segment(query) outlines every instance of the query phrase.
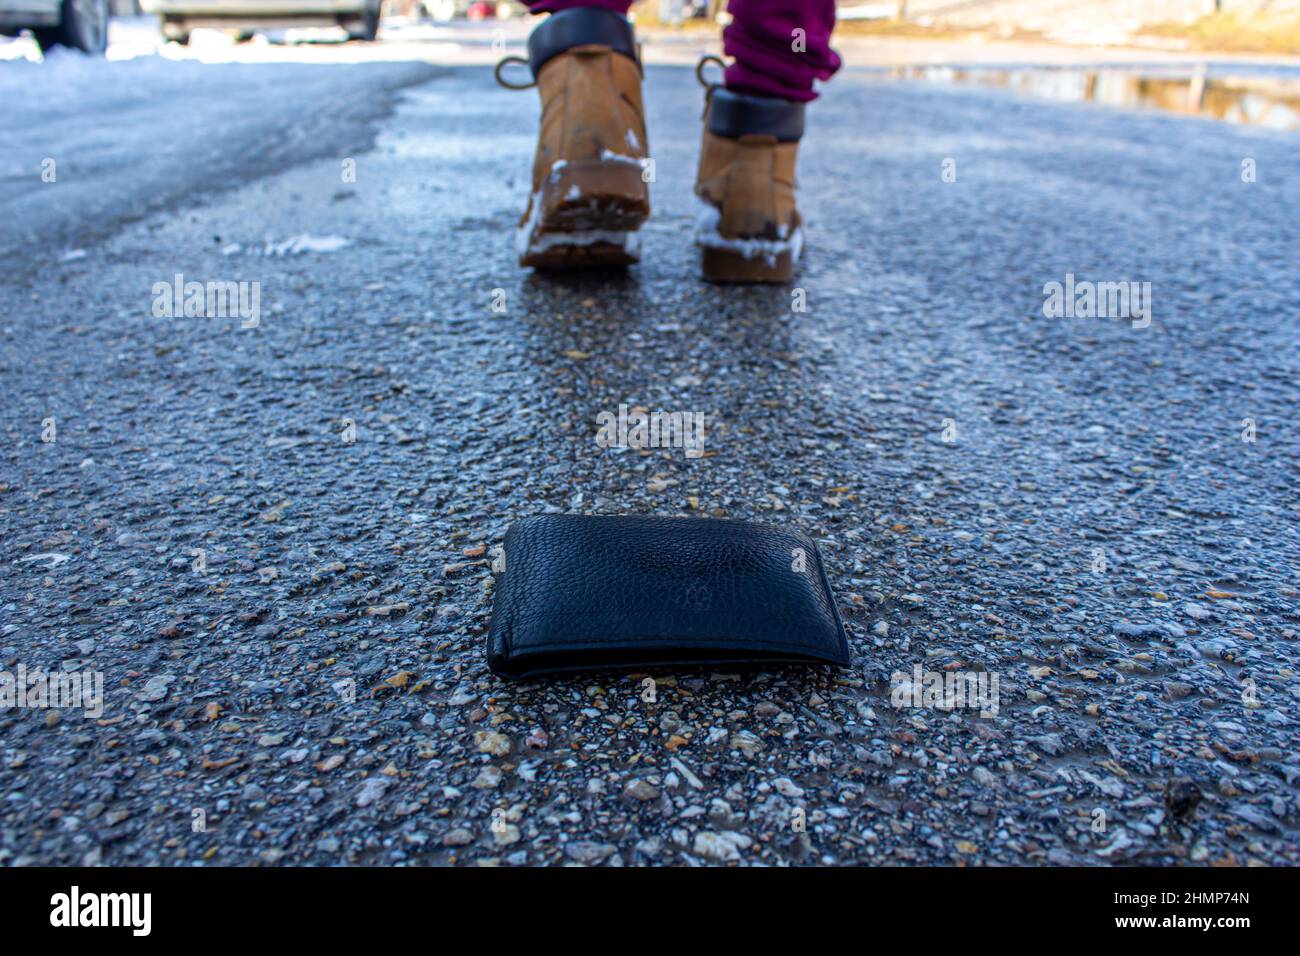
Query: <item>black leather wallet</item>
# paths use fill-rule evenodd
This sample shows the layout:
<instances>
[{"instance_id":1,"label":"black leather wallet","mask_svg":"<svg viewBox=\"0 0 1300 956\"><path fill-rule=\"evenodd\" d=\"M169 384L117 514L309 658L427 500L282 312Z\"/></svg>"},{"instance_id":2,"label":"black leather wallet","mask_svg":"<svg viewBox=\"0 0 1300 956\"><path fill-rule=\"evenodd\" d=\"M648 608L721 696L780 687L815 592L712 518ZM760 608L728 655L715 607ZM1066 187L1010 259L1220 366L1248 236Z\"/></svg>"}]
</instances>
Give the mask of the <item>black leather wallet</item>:
<instances>
[{"instance_id":1,"label":"black leather wallet","mask_svg":"<svg viewBox=\"0 0 1300 956\"><path fill-rule=\"evenodd\" d=\"M504 568L496 584L487 654L491 671L506 678L575 671L665 665L791 662L849 665L846 635L815 543L799 531L736 520L631 516L541 515L518 521L508 529L503 548Z\"/></svg>"}]
</instances>

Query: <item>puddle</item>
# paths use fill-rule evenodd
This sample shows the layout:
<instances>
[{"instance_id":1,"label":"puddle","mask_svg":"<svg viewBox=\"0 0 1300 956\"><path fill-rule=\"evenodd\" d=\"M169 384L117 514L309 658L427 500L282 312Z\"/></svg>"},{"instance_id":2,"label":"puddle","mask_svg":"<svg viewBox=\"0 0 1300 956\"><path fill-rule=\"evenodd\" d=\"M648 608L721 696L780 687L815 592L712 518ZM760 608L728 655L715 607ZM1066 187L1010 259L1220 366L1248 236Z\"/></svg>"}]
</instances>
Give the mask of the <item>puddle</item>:
<instances>
[{"instance_id":1,"label":"puddle","mask_svg":"<svg viewBox=\"0 0 1300 956\"><path fill-rule=\"evenodd\" d=\"M884 71L891 79L967 85L1004 89L1041 98L1069 102L1094 102L1116 107L1154 109L1279 130L1300 130L1300 74L1282 71L1253 74L1218 72L1212 69L1126 68L1032 68L909 66Z\"/></svg>"}]
</instances>

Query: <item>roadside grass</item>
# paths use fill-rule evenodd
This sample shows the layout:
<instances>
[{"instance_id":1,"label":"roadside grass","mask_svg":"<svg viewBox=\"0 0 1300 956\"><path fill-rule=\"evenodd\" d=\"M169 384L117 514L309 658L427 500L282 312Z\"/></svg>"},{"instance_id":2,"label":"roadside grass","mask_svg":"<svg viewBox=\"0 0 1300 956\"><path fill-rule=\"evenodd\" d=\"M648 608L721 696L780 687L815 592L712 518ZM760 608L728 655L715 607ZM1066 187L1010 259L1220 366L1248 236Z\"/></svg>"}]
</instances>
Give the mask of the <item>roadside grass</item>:
<instances>
[{"instance_id":1,"label":"roadside grass","mask_svg":"<svg viewBox=\"0 0 1300 956\"><path fill-rule=\"evenodd\" d=\"M1187 41L1192 49L1211 52L1262 53L1300 55L1300 14L1257 14L1247 17L1229 13L1219 13L1203 17L1189 24L1152 24L1141 29L1143 34Z\"/></svg>"},{"instance_id":2,"label":"roadside grass","mask_svg":"<svg viewBox=\"0 0 1300 956\"><path fill-rule=\"evenodd\" d=\"M932 23L924 24L909 20L889 19L871 20L841 20L835 24L835 35L862 36L875 36L887 38L915 38L935 40L964 40L976 38L989 41L1032 41L1045 39L1041 32L1012 26L995 26L978 28Z\"/></svg>"}]
</instances>

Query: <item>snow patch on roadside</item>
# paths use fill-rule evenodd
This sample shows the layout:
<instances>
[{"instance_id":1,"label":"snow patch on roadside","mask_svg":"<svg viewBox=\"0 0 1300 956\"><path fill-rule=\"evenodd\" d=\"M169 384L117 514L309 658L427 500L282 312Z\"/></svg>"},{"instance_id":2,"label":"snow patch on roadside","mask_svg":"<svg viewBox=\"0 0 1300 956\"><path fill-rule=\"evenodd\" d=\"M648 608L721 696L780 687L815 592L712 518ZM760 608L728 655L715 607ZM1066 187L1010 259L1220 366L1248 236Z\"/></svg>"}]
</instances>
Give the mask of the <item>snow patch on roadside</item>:
<instances>
[{"instance_id":1,"label":"snow patch on roadside","mask_svg":"<svg viewBox=\"0 0 1300 956\"><path fill-rule=\"evenodd\" d=\"M302 234L277 242L267 239L263 251L264 255L270 257L286 257L309 252L320 253L331 253L351 245L350 240L340 236L315 236L308 234Z\"/></svg>"}]
</instances>

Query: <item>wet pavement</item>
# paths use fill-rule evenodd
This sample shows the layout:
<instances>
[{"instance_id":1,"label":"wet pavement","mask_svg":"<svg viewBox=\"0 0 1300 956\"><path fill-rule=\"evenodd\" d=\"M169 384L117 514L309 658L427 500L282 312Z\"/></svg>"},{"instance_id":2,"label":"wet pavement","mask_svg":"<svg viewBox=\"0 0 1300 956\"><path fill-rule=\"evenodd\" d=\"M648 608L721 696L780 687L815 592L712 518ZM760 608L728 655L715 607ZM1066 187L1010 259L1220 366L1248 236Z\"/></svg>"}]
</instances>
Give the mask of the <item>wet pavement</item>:
<instances>
[{"instance_id":1,"label":"wet pavement","mask_svg":"<svg viewBox=\"0 0 1300 956\"><path fill-rule=\"evenodd\" d=\"M1078 67L918 66L896 67L884 71L890 79L1001 88L1053 100L1098 104L1129 109L1155 109L1280 130L1300 130L1300 72L1288 69L1211 69L1205 65L1170 67L1132 65L1085 68Z\"/></svg>"},{"instance_id":2,"label":"wet pavement","mask_svg":"<svg viewBox=\"0 0 1300 956\"><path fill-rule=\"evenodd\" d=\"M183 114L142 95L129 115L67 103L66 140L35 123L8 131L4 194L22 213L0 222L5 453L0 458L0 667L103 673L103 714L17 708L0 712L0 862L19 863L966 863L1297 863L1297 559L1296 322L1299 189L1295 133L845 73L812 109L799 166L808 248L792 287L718 288L700 282L688 236L701 95L687 67L651 66L646 86L655 181L642 265L623 273L542 278L515 267L512 228L526 198L536 94L499 91L484 68L391 63L321 68L285 63L198 74ZM492 594L491 551L513 519L545 511L720 516L793 524L818 538L851 640L852 669L684 670L505 683L489 675L482 652ZM621 405L707 414L707 454L599 448L595 418ZM1045 318L1045 284L1149 281L1149 318ZM156 286L186 280L260 283L257 319L155 316ZM997 712L894 705L917 669L999 677ZM218 136L201 119L230 100L230 82L282 96L275 112L227 110ZM45 155L61 159L59 182L30 186ZM79 231L70 190L101 203Z\"/></svg>"}]
</instances>

